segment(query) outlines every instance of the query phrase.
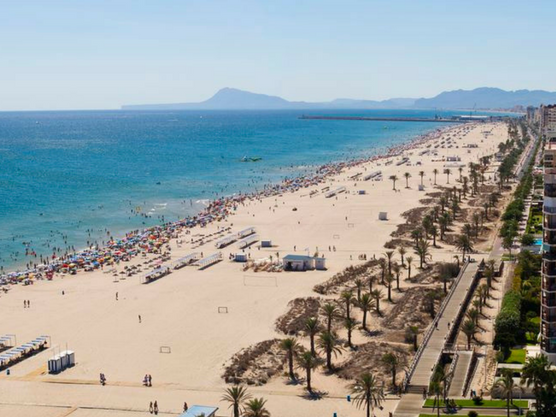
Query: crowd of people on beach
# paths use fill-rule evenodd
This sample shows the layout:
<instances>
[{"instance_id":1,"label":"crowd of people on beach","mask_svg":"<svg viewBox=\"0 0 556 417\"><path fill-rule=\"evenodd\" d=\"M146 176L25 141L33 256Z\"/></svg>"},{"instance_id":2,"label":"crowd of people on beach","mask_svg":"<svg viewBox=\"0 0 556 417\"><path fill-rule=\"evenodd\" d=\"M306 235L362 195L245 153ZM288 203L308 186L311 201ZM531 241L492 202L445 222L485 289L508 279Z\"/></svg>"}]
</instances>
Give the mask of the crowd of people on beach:
<instances>
[{"instance_id":1,"label":"crowd of people on beach","mask_svg":"<svg viewBox=\"0 0 556 417\"><path fill-rule=\"evenodd\" d=\"M126 234L122 239L116 239L111 236L104 246L92 244L85 250L69 252L62 255L55 252L50 256L41 258L43 262L39 264L35 263L28 264L29 268L23 271L17 271L0 274L0 285L5 285L22 283L28 284L37 279L51 279L55 273L65 273L74 274L79 270L91 271L132 259L141 253L159 253L162 247L172 239L176 239L180 233L197 226L203 227L212 222L224 220L234 213L237 209L250 201L260 201L264 198L297 191L301 189L321 184L330 178L339 174L344 170L383 159L399 156L409 150L441 136L446 129L439 129L417 138L409 142L388 148L385 154L325 164L317 168L314 173L285 179L281 183L266 185L260 191L249 193L240 193L215 199L209 202L207 206L196 215L173 222L169 222L141 230L136 230Z\"/></svg>"}]
</instances>

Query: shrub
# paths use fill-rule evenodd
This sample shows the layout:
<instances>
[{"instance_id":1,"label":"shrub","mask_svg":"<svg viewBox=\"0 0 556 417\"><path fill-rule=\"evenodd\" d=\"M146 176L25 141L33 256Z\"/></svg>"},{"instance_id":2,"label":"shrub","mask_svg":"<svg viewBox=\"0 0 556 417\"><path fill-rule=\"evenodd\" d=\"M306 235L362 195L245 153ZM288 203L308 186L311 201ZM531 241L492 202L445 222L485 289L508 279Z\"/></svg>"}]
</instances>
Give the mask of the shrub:
<instances>
[{"instance_id":1,"label":"shrub","mask_svg":"<svg viewBox=\"0 0 556 417\"><path fill-rule=\"evenodd\" d=\"M468 412L468 417L478 417L478 413L476 411L472 410Z\"/></svg>"}]
</instances>

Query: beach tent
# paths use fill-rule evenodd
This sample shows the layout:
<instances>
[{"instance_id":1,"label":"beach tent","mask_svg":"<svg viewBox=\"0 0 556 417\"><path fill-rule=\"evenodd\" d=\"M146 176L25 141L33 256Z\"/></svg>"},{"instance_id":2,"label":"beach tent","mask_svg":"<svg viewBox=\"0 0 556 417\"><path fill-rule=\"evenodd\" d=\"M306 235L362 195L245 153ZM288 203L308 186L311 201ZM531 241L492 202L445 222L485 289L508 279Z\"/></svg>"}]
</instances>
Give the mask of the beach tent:
<instances>
[{"instance_id":1,"label":"beach tent","mask_svg":"<svg viewBox=\"0 0 556 417\"><path fill-rule=\"evenodd\" d=\"M204 414L205 417L214 417L218 408L214 407L205 406L193 405L184 413L179 416L182 417L198 417Z\"/></svg>"}]
</instances>

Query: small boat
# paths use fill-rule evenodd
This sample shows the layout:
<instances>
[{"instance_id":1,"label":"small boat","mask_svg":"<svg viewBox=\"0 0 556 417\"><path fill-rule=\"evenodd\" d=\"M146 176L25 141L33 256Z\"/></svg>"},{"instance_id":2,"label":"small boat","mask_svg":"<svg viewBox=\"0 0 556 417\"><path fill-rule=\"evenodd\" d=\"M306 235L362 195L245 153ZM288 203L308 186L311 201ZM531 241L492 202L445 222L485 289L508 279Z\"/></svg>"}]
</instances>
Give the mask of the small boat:
<instances>
[{"instance_id":1,"label":"small boat","mask_svg":"<svg viewBox=\"0 0 556 417\"><path fill-rule=\"evenodd\" d=\"M257 162L263 159L260 157L251 157L243 156L245 157L241 158L241 162Z\"/></svg>"}]
</instances>

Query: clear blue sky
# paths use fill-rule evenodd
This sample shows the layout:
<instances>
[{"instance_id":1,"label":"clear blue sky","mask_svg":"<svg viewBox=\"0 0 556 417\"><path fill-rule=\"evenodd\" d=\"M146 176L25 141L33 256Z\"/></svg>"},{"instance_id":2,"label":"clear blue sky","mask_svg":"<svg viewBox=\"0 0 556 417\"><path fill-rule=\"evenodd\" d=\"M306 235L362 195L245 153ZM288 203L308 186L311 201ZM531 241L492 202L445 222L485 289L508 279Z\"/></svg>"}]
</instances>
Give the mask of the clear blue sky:
<instances>
[{"instance_id":1,"label":"clear blue sky","mask_svg":"<svg viewBox=\"0 0 556 417\"><path fill-rule=\"evenodd\" d=\"M430 97L444 90L490 86L513 90L522 88L556 90L556 64L554 20L556 13L556 1L545 1L347 0L239 0L36 0L0 0L0 110L92 109L117 108L123 104L203 101L224 86L280 96L290 100L322 101L337 98L385 99L392 97Z\"/></svg>"}]
</instances>

